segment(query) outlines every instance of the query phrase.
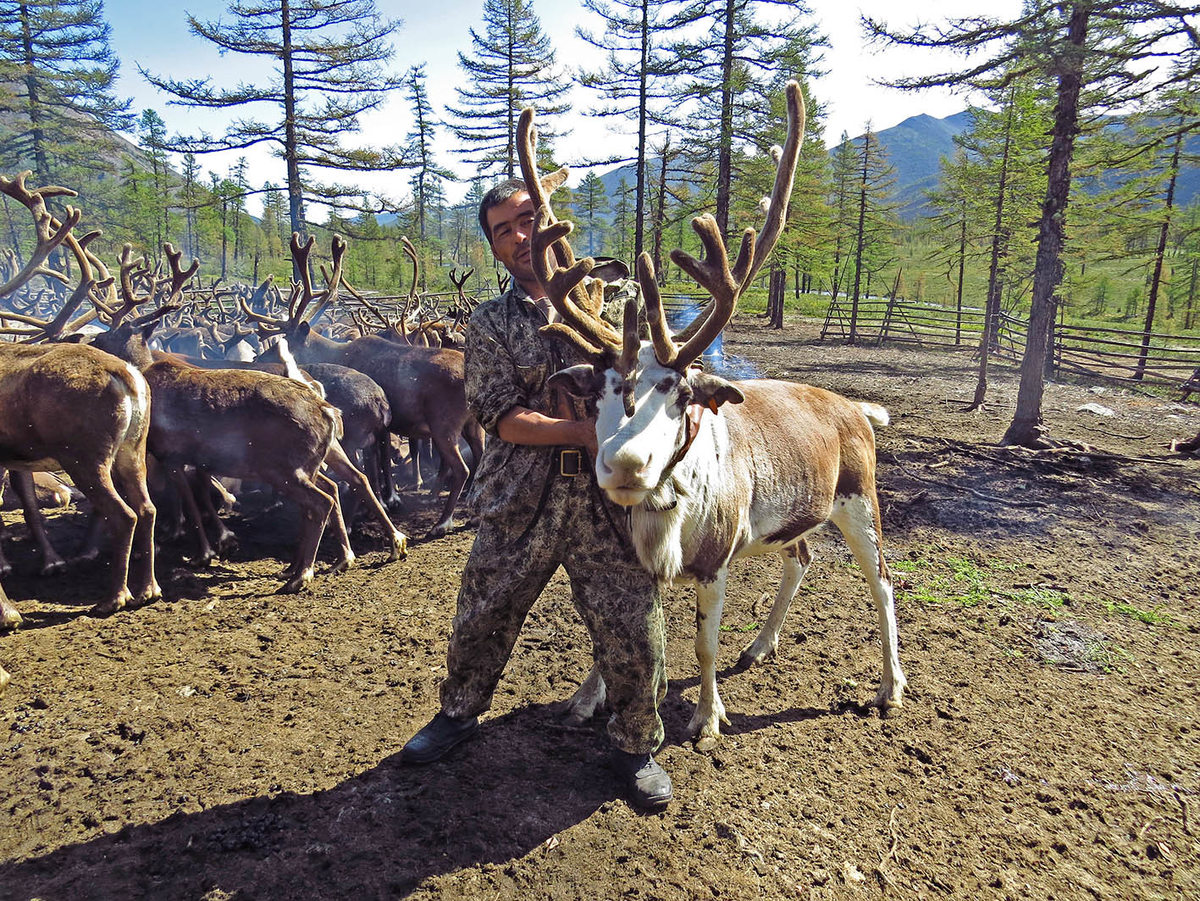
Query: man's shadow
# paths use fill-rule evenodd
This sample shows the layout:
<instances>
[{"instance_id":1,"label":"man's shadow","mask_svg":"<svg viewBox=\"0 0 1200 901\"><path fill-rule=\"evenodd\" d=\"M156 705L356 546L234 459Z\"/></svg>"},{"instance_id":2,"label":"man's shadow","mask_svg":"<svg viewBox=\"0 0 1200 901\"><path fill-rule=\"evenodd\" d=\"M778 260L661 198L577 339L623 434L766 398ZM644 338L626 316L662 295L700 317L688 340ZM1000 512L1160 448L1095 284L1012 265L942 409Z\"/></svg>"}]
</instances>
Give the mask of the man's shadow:
<instances>
[{"instance_id":1,"label":"man's shadow","mask_svg":"<svg viewBox=\"0 0 1200 901\"><path fill-rule=\"evenodd\" d=\"M336 786L308 794L283 791L192 812L177 812L155 823L128 824L113 832L18 863L0 864L0 899L60 898L290 898L407 897L430 878L486 864L502 864L525 856L611 802L624 803L624 785L606 765L610 747L603 714L581 727L567 727L549 705L535 705L486 720L480 734L437 763L422 767L401 766L398 752ZM688 682L673 685L663 711L669 744L678 744L692 707L677 694ZM749 732L781 722L810 719L830 712L800 708L769 717L734 717L734 732Z\"/></svg>"},{"instance_id":2,"label":"man's shadow","mask_svg":"<svg viewBox=\"0 0 1200 901\"><path fill-rule=\"evenodd\" d=\"M306 898L405 897L430 877L488 863L501 863L520 858L623 794L616 776L606 766L607 739L603 729L563 729L547 707L538 705L488 720L478 737L453 751L445 760L423 767L400 766L398 752L332 788L307 794L287 792L245 799L195 812L179 812L152 824L127 824L120 830L19 863L0 864L0 898L199 898L216 890L238 898Z\"/></svg>"}]
</instances>

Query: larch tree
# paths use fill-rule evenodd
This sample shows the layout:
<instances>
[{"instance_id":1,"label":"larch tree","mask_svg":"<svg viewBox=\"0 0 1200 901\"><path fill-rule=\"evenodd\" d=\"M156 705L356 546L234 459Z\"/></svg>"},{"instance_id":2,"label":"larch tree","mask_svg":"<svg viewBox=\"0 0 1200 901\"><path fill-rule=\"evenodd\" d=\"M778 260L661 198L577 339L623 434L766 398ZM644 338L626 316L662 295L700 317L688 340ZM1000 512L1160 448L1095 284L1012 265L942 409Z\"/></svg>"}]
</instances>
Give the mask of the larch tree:
<instances>
[{"instance_id":1,"label":"larch tree","mask_svg":"<svg viewBox=\"0 0 1200 901\"><path fill-rule=\"evenodd\" d=\"M549 151L554 138L553 119L571 108L563 100L571 85L556 68L555 55L529 0L485 0L483 8L484 33L469 28L473 54L458 53L458 61L468 83L456 88L459 105L446 107L451 119L447 125L462 145L455 151L484 175L514 177L518 170L516 147L517 120L522 109L531 105L538 113L539 154Z\"/></svg>"},{"instance_id":2,"label":"larch tree","mask_svg":"<svg viewBox=\"0 0 1200 901\"><path fill-rule=\"evenodd\" d=\"M73 180L64 171L78 166L89 169L105 168L105 150L116 147L113 132L133 128L132 102L115 94L119 63L110 46L110 32L101 0L0 0L0 106L0 115L8 126L0 144L0 170L11 171L32 168L38 184Z\"/></svg>"},{"instance_id":3,"label":"larch tree","mask_svg":"<svg viewBox=\"0 0 1200 901\"><path fill-rule=\"evenodd\" d=\"M857 339L857 323L860 300L870 292L870 279L894 260L890 238L894 225L895 205L890 196L895 183L895 171L888 161L876 134L869 124L857 147L856 176L853 192L854 216L855 224L851 239L853 251L853 275L851 293L851 315L848 342L853 345Z\"/></svg>"},{"instance_id":4,"label":"larch tree","mask_svg":"<svg viewBox=\"0 0 1200 901\"><path fill-rule=\"evenodd\" d=\"M582 228L582 241L585 256L593 256L604 249L603 234L605 221L604 216L609 212L610 206L605 188L601 180L592 169L588 171L575 194L575 204Z\"/></svg>"},{"instance_id":5,"label":"larch tree","mask_svg":"<svg viewBox=\"0 0 1200 901\"><path fill-rule=\"evenodd\" d=\"M405 155L411 162L413 172L410 182L413 191L415 228L422 242L426 236L426 222L428 205L433 195L441 195L440 186L443 181L453 179L452 172L435 164L433 153L433 145L438 123L433 107L429 100L426 84L425 63L411 68L405 77L407 97L412 118L412 127L407 136Z\"/></svg>"},{"instance_id":6,"label":"larch tree","mask_svg":"<svg viewBox=\"0 0 1200 901\"><path fill-rule=\"evenodd\" d=\"M999 89L1028 74L1052 83L1055 99L1050 145L1045 164L1048 181L1038 221L1037 250L1028 331L1015 413L1001 443L1039 448L1054 445L1044 434L1042 404L1059 288L1063 278L1063 255L1076 139L1087 112L1145 101L1165 85L1156 62L1171 56L1181 65L1169 67L1172 78L1185 78L1200 69L1199 6L1181 5L1161 0L1026 0L1020 15L1009 20L974 16L899 31L864 16L863 25L870 36L885 43L952 51L972 58L958 71L896 80L893 85L910 90L941 86Z\"/></svg>"},{"instance_id":7,"label":"larch tree","mask_svg":"<svg viewBox=\"0 0 1200 901\"><path fill-rule=\"evenodd\" d=\"M807 6L794 0L689 0L671 22L691 36L672 44L671 52L688 62L688 78L681 84L681 100L690 103L683 120L689 151L702 165L715 165L715 217L723 236L729 232L734 182L742 155L740 149L751 144L771 106L771 97L788 77L800 80L818 74L819 47L824 44Z\"/></svg>"},{"instance_id":8,"label":"larch tree","mask_svg":"<svg viewBox=\"0 0 1200 901\"><path fill-rule=\"evenodd\" d=\"M602 31L593 32L581 27L576 30L582 39L605 53L605 62L598 70L580 72L580 80L583 85L600 93L604 103L592 110L594 116L626 118L634 124L637 138L634 157L598 159L591 164L603 164L634 161L636 168L633 252L635 258L643 251L647 198L647 152L651 127L658 126L663 133L663 140L669 140L677 98L674 81L688 69L688 61L680 55L665 51L674 27L669 12L679 4L676 0L584 0L583 7L601 19Z\"/></svg>"},{"instance_id":9,"label":"larch tree","mask_svg":"<svg viewBox=\"0 0 1200 901\"><path fill-rule=\"evenodd\" d=\"M361 116L380 107L392 91L403 89L404 80L387 72L386 65L394 55L391 40L401 23L380 17L373 0L234 0L228 8L230 20L205 21L188 14L190 32L214 44L223 53L243 54L273 61L274 75L261 84L240 83L233 88L217 88L208 77L182 80L141 70L149 82L174 97L168 103L194 108L233 110L238 113L222 135L173 135L169 145L175 152L211 153L268 144L284 163L291 229L305 233L305 204L316 203L335 209L362 209L362 191L358 186L319 181L316 173L360 173L388 171L405 165L399 148L346 148L342 138L359 130Z\"/></svg>"}]
</instances>

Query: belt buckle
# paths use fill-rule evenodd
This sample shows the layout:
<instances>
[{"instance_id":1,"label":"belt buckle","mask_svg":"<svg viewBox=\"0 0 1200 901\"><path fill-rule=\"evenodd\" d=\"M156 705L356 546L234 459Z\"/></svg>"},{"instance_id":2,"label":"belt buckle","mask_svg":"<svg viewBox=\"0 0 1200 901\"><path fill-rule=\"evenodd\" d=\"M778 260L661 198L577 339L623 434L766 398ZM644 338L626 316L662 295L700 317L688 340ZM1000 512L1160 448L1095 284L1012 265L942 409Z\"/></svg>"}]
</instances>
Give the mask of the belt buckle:
<instances>
[{"instance_id":1,"label":"belt buckle","mask_svg":"<svg viewBox=\"0 0 1200 901\"><path fill-rule=\"evenodd\" d=\"M559 452L560 475L566 477L571 477L578 476L582 471L582 452L577 449L564 449ZM573 464L569 465L567 460L573 460Z\"/></svg>"}]
</instances>

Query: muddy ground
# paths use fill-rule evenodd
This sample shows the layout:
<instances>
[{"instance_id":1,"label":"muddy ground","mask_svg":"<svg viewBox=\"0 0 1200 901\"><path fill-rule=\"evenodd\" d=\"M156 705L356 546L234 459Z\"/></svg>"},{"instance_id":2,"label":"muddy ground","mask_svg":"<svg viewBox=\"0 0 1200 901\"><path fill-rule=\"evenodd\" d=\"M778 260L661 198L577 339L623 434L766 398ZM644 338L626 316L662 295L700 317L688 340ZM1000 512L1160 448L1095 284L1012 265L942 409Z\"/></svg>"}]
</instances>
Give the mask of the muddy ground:
<instances>
[{"instance_id":1,"label":"muddy ground","mask_svg":"<svg viewBox=\"0 0 1200 901\"><path fill-rule=\"evenodd\" d=\"M902 663L910 681L904 709L885 716L864 707L880 677L879 636L865 584L835 531L815 540L816 562L793 606L777 656L757 669L737 669L738 653L767 612L781 565L770 557L736 564L723 626L719 684L731 721L716 751L695 751L684 731L698 691L690 591L667 591L671 690L663 710L668 739L659 757L673 775L677 800L664 814L642 815L629 808L605 762L604 722L568 729L552 710L586 675L590 646L560 575L533 611L478 739L428 769L400 768L400 745L434 713L458 579L473 537L468 527L436 542L414 540L408 560L386 565L381 538L368 524L356 539L362 562L347 575L322 575L301 597L274 594L296 521L250 507L231 521L241 543L231 557L201 571L188 567L182 545L163 548L160 571L167 601L102 620L85 615L104 583L101 567L41 579L20 516L8 512L8 554L20 571L6 585L27 620L20 632L0 637L0 660L14 679L0 703L0 897L7 899L507 899L980 898L1200 898L1200 588L1200 461L1172 458L1162 446L1200 431L1200 406L1089 385L1050 385L1044 411L1052 435L1096 444L1105 454L1035 455L996 448L1015 401L1015 372L997 373L983 413L961 412L974 386L971 354L818 345L811 324L792 321L779 333L746 316L732 326L726 345L775 377L802 380L887 405L894 423L879 434L879 477L888 558L897 581ZM434 522L437 503L426 495L397 516L403 530L418 536ZM53 536L68 550L84 528L78 512L55 515ZM1114 410L1111 418L1076 409L1089 402Z\"/></svg>"}]
</instances>

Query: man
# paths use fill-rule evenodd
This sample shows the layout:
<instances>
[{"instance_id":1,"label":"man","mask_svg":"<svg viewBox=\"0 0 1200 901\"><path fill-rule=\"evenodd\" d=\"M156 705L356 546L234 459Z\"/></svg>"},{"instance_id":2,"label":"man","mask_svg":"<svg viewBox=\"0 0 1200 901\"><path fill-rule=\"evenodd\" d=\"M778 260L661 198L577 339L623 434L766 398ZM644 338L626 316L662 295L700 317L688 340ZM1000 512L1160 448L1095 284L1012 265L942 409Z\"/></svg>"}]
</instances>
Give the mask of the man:
<instances>
[{"instance_id":1,"label":"man","mask_svg":"<svg viewBox=\"0 0 1200 901\"><path fill-rule=\"evenodd\" d=\"M478 731L478 715L485 712L529 609L560 565L568 572L575 604L589 631L612 713L608 727L615 747L613 761L637 806L657 810L672 800L671 779L652 756L665 734L657 711L666 691L664 622L656 584L637 560L623 515L597 488L593 466L596 450L595 423L580 404L550 387L547 378L560 368L583 361L574 348L537 332L556 316L532 268L530 251L534 209L523 182L514 178L495 187L482 200L478 218L495 256L513 277L512 289L473 311L466 349L466 395L482 427L498 440L488 442L476 474L474 498L481 523L462 580L447 658L449 674L441 686L442 711L404 746L401 757L406 764L424 764L437 760Z\"/></svg>"}]
</instances>

